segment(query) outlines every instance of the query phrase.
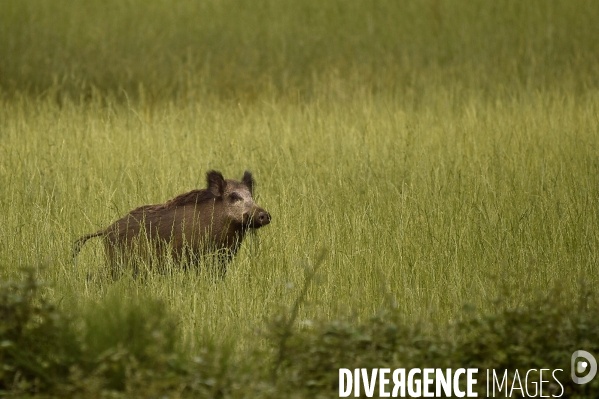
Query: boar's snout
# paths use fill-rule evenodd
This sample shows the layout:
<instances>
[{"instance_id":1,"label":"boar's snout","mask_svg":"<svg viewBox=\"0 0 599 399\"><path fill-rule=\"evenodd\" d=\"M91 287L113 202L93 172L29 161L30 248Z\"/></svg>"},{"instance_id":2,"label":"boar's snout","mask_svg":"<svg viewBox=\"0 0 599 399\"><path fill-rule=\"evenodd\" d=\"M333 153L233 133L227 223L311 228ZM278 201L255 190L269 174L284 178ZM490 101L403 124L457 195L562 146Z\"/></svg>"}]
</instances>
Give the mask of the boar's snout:
<instances>
[{"instance_id":1,"label":"boar's snout","mask_svg":"<svg viewBox=\"0 0 599 399\"><path fill-rule=\"evenodd\" d=\"M259 228L265 226L269 224L271 220L271 215L266 211L262 209L256 209L253 214L247 213L244 216L244 220L250 228Z\"/></svg>"},{"instance_id":2,"label":"boar's snout","mask_svg":"<svg viewBox=\"0 0 599 399\"><path fill-rule=\"evenodd\" d=\"M256 217L257 221L258 222L260 226L264 226L270 223L271 219L271 217L269 213L264 210L261 210Z\"/></svg>"}]
</instances>

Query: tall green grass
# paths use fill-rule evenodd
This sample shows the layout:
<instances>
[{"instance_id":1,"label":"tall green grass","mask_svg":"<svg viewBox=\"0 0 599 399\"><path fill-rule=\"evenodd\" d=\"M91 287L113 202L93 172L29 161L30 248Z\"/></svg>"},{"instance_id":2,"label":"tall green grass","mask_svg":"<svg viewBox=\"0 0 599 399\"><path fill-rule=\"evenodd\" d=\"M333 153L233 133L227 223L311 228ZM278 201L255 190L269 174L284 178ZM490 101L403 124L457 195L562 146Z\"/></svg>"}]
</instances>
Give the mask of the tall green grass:
<instances>
[{"instance_id":1,"label":"tall green grass","mask_svg":"<svg viewBox=\"0 0 599 399\"><path fill-rule=\"evenodd\" d=\"M598 255L597 171L598 101L595 95L576 96L562 92L521 93L521 99L497 98L492 103L472 94L435 89L425 95L428 106L416 107L408 101L355 94L352 98L293 105L283 102L236 106L221 103L138 108L35 101L27 98L2 104L2 141L1 260L4 275L13 276L20 266L43 267L43 277L55 283L52 295L66 303L100 299L108 292L118 291L125 298L143 291L164 299L182 319L184 333L192 340L229 338L242 346L255 344L254 330L277 306L292 303L303 275L302 261L312 259L320 247L329 249L320 280L308 293L309 305L302 309L302 318L333 317L354 312L361 321L388 302L388 292L405 317L437 323L456 318L465 301L484 307L505 287L513 291L513 303L558 284L574 294L582 281L596 284ZM206 170L221 169L226 177L241 178L244 169L252 170L258 183L256 201L273 215L273 223L247 239L224 281L217 283L196 274L153 275L143 284L125 279L115 283L102 277L106 266L100 242L91 240L82 250L75 269L71 260L71 242L79 236L104 227L138 205L162 202L184 191L204 186Z\"/></svg>"}]
</instances>

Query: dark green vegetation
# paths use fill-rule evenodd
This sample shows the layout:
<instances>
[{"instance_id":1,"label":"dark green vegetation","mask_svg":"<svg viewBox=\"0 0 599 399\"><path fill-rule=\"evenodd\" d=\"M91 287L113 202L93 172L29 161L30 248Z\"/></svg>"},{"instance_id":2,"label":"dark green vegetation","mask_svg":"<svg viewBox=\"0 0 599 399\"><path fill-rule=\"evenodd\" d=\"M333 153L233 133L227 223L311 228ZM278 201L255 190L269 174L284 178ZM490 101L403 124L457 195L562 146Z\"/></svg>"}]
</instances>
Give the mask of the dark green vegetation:
<instances>
[{"instance_id":1,"label":"dark green vegetation","mask_svg":"<svg viewBox=\"0 0 599 399\"><path fill-rule=\"evenodd\" d=\"M92 397L232 397L335 397L338 392L338 368L423 368L433 364L437 367L458 369L464 365L479 369L479 396L485 396L486 369L509 370L509 382L518 368L522 376L530 369L559 368L560 387L554 384L545 387L545 393L571 398L594 398L599 392L599 381L595 380L582 388L569 380L567 366L573 348L583 347L595 353L599 350L599 323L596 310L599 303L597 296L585 290L575 298L564 298L562 290L552 290L549 294L510 309L503 309L501 298L494 303L500 310L483 314L466 307L463 319L437 330L424 332L421 325L410 325L393 309L382 312L362 323L337 320L316 322L299 331L294 327L295 311L304 299L305 291L317 271L308 267L303 293L289 313L281 312L273 316L263 333L269 344L266 348L249 352L238 361L226 347L210 345L191 355L181 341L177 324L161 302L147 298L124 304L114 297L106 298L103 304L89 307L84 313L67 316L42 297L43 287L30 271L24 283L3 283L0 299L0 392L27 396ZM537 392L539 376L532 373L528 392Z\"/></svg>"},{"instance_id":2,"label":"dark green vegetation","mask_svg":"<svg viewBox=\"0 0 599 399\"><path fill-rule=\"evenodd\" d=\"M3 287L0 347L2 389L21 395L77 396L304 397L336 394L337 367L396 367L564 368L562 382L569 391L569 355L578 348L597 354L597 312L599 268L599 10L594 1L280 1L20 1L0 1L0 275L3 281L22 281L22 267L33 268L43 287L32 278ZM79 236L103 228L138 205L163 202L185 191L203 187L205 173L212 168L238 179L249 168L257 181L256 201L273 215L273 223L246 240L223 281L214 282L205 270L183 272L174 264L139 281L127 276L115 282L109 278L100 240L89 241L73 267L70 245ZM305 264L314 265L320 247L327 248L313 282L304 290ZM597 397L596 380L568 396Z\"/></svg>"}]
</instances>

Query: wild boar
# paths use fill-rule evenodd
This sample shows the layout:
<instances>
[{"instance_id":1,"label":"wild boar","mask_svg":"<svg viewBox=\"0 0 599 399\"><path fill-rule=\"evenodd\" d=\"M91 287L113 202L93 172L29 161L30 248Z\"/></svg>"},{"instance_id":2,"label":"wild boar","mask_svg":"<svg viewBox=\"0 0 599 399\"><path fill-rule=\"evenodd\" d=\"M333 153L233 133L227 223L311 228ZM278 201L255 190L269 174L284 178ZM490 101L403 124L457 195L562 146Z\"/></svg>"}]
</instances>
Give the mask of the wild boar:
<instances>
[{"instance_id":1,"label":"wild boar","mask_svg":"<svg viewBox=\"0 0 599 399\"><path fill-rule=\"evenodd\" d=\"M135 209L103 230L79 238L74 244L74 259L87 240L93 237L103 237L107 256L111 264L112 275L116 278L123 265L128 263L136 256L148 257L150 266L170 254L175 261L187 260L187 264L197 264L201 257L209 253L216 253L221 267L220 274L224 276L226 265L234 256L248 231L268 225L271 220L270 214L255 203L252 198L254 181L250 172L246 170L241 181L225 180L220 172L212 170L207 173L207 188L184 193L162 204L146 205Z\"/></svg>"}]
</instances>

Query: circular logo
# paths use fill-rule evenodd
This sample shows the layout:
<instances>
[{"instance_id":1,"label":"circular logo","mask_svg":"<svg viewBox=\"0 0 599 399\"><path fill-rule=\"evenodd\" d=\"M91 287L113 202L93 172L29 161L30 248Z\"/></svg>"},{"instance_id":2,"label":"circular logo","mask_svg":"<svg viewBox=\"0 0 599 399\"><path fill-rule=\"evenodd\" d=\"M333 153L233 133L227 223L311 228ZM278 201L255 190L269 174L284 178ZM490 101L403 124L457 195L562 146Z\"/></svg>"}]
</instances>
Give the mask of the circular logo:
<instances>
[{"instance_id":1,"label":"circular logo","mask_svg":"<svg viewBox=\"0 0 599 399\"><path fill-rule=\"evenodd\" d=\"M589 382L594 378L597 373L597 363L595 359L589 352L582 350L578 350L573 353L571 357L571 375L574 383L579 384L585 384ZM578 376L587 372L588 371L587 375L583 377Z\"/></svg>"}]
</instances>

